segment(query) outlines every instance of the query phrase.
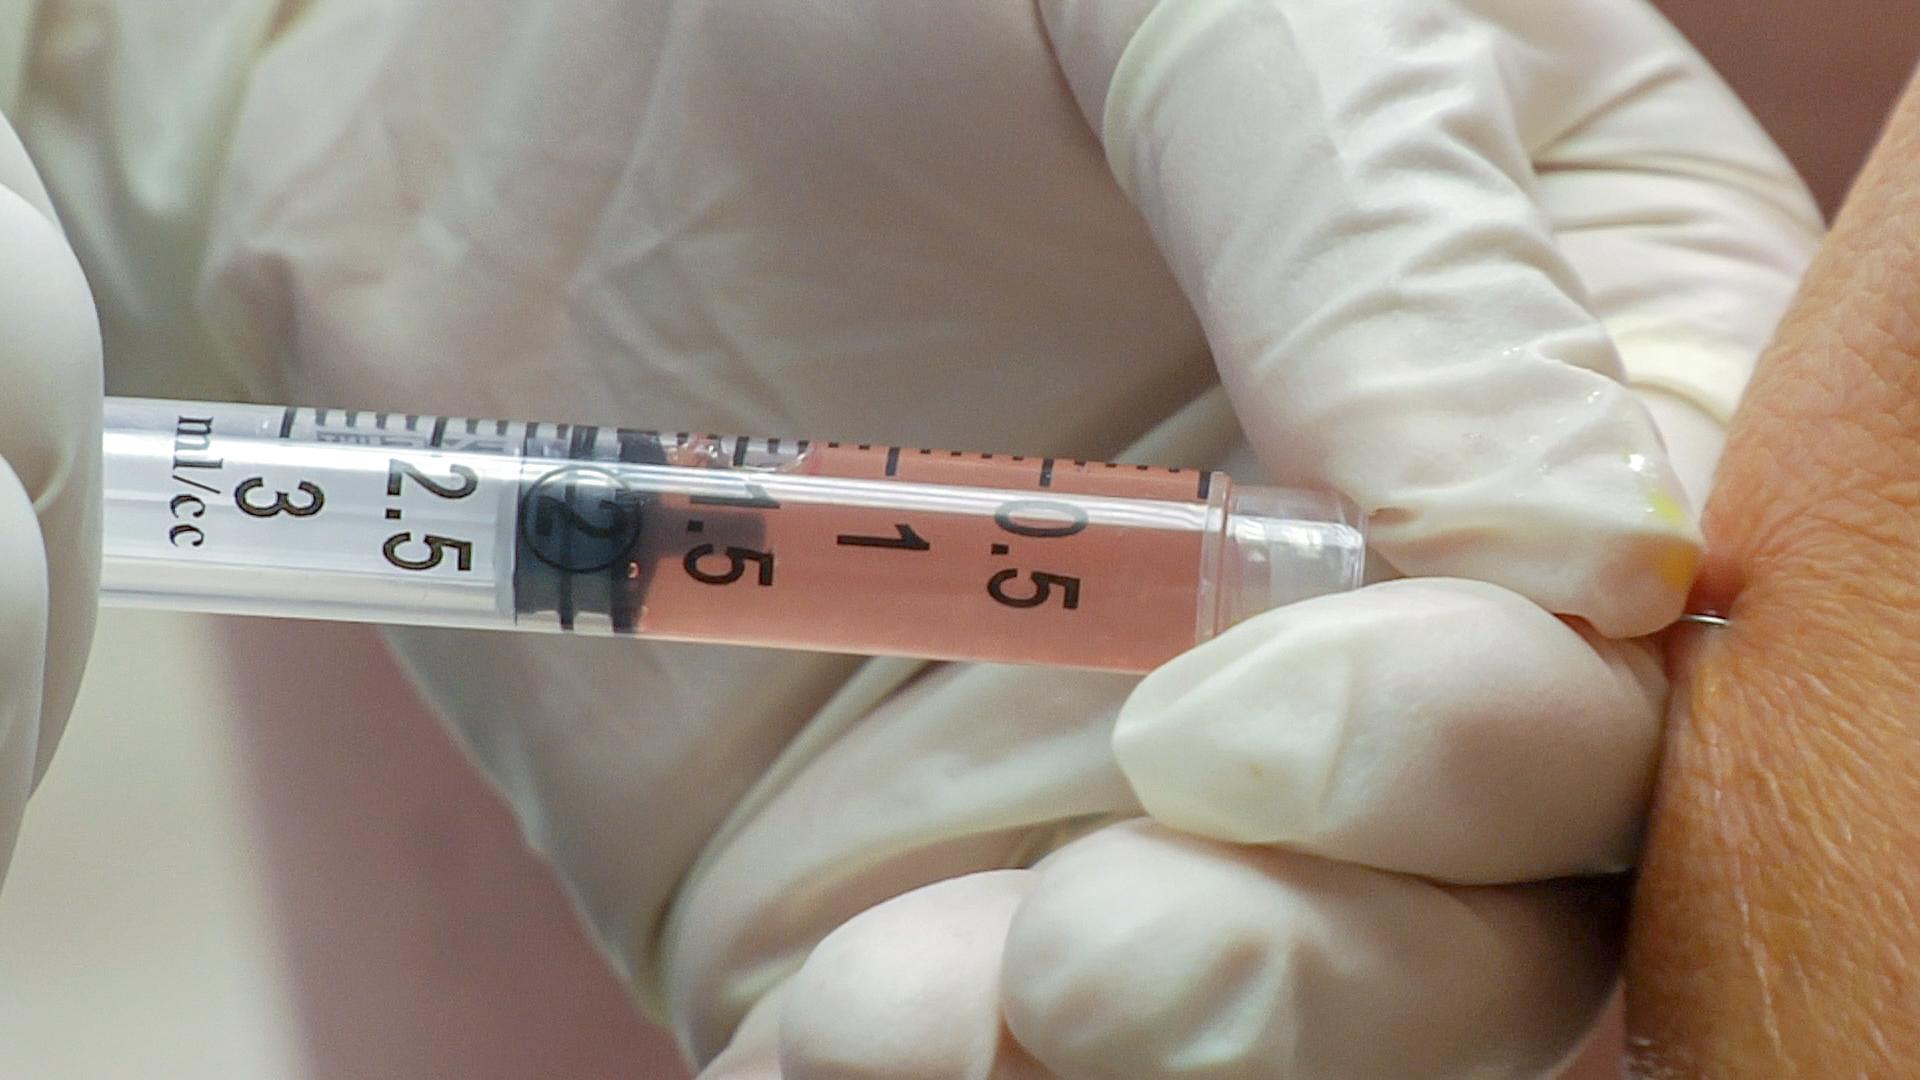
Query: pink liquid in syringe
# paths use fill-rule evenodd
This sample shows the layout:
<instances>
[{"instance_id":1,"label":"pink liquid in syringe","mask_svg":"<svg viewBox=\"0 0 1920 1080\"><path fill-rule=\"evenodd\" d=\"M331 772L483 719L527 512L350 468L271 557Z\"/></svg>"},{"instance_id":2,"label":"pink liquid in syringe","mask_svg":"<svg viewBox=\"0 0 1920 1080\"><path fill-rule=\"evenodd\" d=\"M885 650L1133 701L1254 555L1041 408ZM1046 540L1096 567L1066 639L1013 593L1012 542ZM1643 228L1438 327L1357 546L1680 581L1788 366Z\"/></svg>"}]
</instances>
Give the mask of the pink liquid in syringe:
<instances>
[{"instance_id":1,"label":"pink liquid in syringe","mask_svg":"<svg viewBox=\"0 0 1920 1080\"><path fill-rule=\"evenodd\" d=\"M688 436L650 436L652 463L738 479L725 495L693 496L664 484L649 489L642 470L582 463L564 496L548 473L523 502L517 593L522 613L555 612L570 629L585 611L605 614L615 632L679 640L1145 671L1194 645L1207 589L1209 543L1219 544L1227 477L1194 470L864 445ZM836 480L857 481L858 495L836 495ZM876 480L895 496L874 500Z\"/></svg>"}]
</instances>

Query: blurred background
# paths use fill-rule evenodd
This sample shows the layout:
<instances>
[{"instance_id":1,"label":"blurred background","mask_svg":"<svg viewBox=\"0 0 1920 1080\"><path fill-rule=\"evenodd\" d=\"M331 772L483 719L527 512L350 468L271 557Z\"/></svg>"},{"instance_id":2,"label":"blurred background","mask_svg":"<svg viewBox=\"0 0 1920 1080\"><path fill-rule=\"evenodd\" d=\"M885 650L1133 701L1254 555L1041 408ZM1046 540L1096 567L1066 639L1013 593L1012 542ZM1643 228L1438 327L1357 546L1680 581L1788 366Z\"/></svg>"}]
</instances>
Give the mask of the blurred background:
<instances>
[{"instance_id":1,"label":"blurred background","mask_svg":"<svg viewBox=\"0 0 1920 1080\"><path fill-rule=\"evenodd\" d=\"M545 1076L679 1080L686 1076L667 1040L641 1020L576 927L564 896L523 844L509 815L415 698L369 629L109 611L103 618L86 687L55 766L32 806L0 904L0 1077L99 1078L243 1077L272 1080L384 1077L483 1080ZM1920 26L1909 1L1671 0L1662 6L1723 70L1808 176L1831 213L1920 49ZM1584 1080L1617 1075L1617 1029L1606 1029L1577 1073Z\"/></svg>"},{"instance_id":2,"label":"blurred background","mask_svg":"<svg viewBox=\"0 0 1920 1080\"><path fill-rule=\"evenodd\" d=\"M641 1019L574 923L567 901L544 866L524 847L510 814L418 701L374 632L360 626L104 611L86 683L55 766L33 803L0 904L0 1077L46 1080L242 1077L257 1080L568 1078L572 1080L679 1080L686 1075L670 1043Z\"/></svg>"}]
</instances>

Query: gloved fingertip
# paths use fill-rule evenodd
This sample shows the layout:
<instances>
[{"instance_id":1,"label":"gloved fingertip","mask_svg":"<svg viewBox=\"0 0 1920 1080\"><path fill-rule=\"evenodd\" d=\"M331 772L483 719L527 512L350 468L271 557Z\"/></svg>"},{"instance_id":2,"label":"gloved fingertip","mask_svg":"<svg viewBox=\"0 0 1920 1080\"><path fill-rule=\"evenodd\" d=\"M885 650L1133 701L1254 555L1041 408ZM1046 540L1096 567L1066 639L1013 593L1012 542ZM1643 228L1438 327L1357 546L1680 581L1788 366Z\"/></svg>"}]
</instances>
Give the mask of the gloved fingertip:
<instances>
[{"instance_id":1,"label":"gloved fingertip","mask_svg":"<svg viewBox=\"0 0 1920 1080\"><path fill-rule=\"evenodd\" d=\"M1684 611L1685 601L1704 559L1704 546L1697 530L1689 522L1681 533L1654 531L1631 539L1621 545L1614 558L1599 562L1592 584L1585 590L1589 602L1568 604L1562 614L1583 618L1602 636L1613 639L1628 639L1650 635L1674 623ZM1664 497L1652 510L1662 524L1686 511Z\"/></svg>"},{"instance_id":2,"label":"gloved fingertip","mask_svg":"<svg viewBox=\"0 0 1920 1080\"><path fill-rule=\"evenodd\" d=\"M1334 858L1452 881L1498 882L1618 869L1632 857L1649 787L1665 684L1661 668L1641 642L1611 642L1551 615L1518 593L1479 581L1414 577L1302 602L1254 618L1150 673L1124 704L1113 731L1114 755L1145 810L1157 821L1187 832L1236 843L1280 844Z\"/></svg>"},{"instance_id":3,"label":"gloved fingertip","mask_svg":"<svg viewBox=\"0 0 1920 1080\"><path fill-rule=\"evenodd\" d=\"M993 1074L1005 1040L999 997L1000 968L1006 928L1030 884L1030 872L1014 870L975 874L941 882L892 899L855 917L819 943L794 978L780 1029L780 1062L783 1080L886 1080L906 1076L985 1078Z\"/></svg>"},{"instance_id":4,"label":"gloved fingertip","mask_svg":"<svg viewBox=\"0 0 1920 1080\"><path fill-rule=\"evenodd\" d=\"M779 1062L779 1024L791 987L791 980L786 980L762 995L735 1029L724 1050L702 1069L695 1080L784 1080Z\"/></svg>"},{"instance_id":5,"label":"gloved fingertip","mask_svg":"<svg viewBox=\"0 0 1920 1080\"><path fill-rule=\"evenodd\" d=\"M1582 618L1607 638L1629 638L1654 633L1679 617L1703 556L1704 544L1691 499L1641 407L1624 389L1608 385L1609 416L1563 411L1543 397L1537 415L1513 418L1499 451L1503 464L1478 471L1461 466L1441 483L1411 477L1389 478L1370 522L1371 541L1407 576L1456 577L1487 581L1517 592L1554 614ZM1442 427L1471 426L1450 417ZM1443 442L1444 431L1423 438Z\"/></svg>"},{"instance_id":6,"label":"gloved fingertip","mask_svg":"<svg viewBox=\"0 0 1920 1080\"><path fill-rule=\"evenodd\" d=\"M1370 543L1382 557L1407 576L1472 578L1499 584L1558 614L1583 617L1609 636L1635 636L1659 629L1677 616L1703 547L1690 497L1645 405L1605 371L1613 354L1599 326L1584 325L1523 347L1498 348L1472 340L1456 345L1457 357L1430 369L1385 360L1372 367L1334 362L1344 357L1263 357L1248 373L1265 399L1241 411L1269 419L1248 427L1249 440L1276 469L1304 459L1366 513Z\"/></svg>"},{"instance_id":7,"label":"gloved fingertip","mask_svg":"<svg viewBox=\"0 0 1920 1080\"><path fill-rule=\"evenodd\" d=\"M1540 536L1536 542L1494 544L1475 550L1473 537L1463 537L1458 546L1432 542L1422 545L1429 556L1395 563L1409 574L1467 578L1495 583L1523 595L1548 612L1583 620L1604 637L1619 640L1647 636L1672 624L1681 614L1704 557L1704 544L1687 508L1673 488L1659 488L1617 511L1612 520L1576 527L1582 535Z\"/></svg>"},{"instance_id":8,"label":"gloved fingertip","mask_svg":"<svg viewBox=\"0 0 1920 1080\"><path fill-rule=\"evenodd\" d=\"M776 1059L713 1065L698 1074L697 1080L786 1080Z\"/></svg>"},{"instance_id":9,"label":"gloved fingertip","mask_svg":"<svg viewBox=\"0 0 1920 1080\"><path fill-rule=\"evenodd\" d=\"M35 776L35 764L43 735L40 722L47 623L47 570L41 536L29 497L4 461L0 461L0 882L4 880L20 821Z\"/></svg>"},{"instance_id":10,"label":"gloved fingertip","mask_svg":"<svg viewBox=\"0 0 1920 1080\"><path fill-rule=\"evenodd\" d=\"M25 488L36 515L30 525L36 538L44 536L46 643L36 656L43 664L41 729L35 764L36 775L43 774L77 692L93 632L100 557L101 337L90 286L57 221L25 196L7 187L8 178L0 174L0 329L0 377L7 389L0 402L0 456Z\"/></svg>"},{"instance_id":11,"label":"gloved fingertip","mask_svg":"<svg viewBox=\"0 0 1920 1080\"><path fill-rule=\"evenodd\" d=\"M1577 888L1456 889L1316 857L1212 843L1138 821L1105 829L1066 846L1040 865L1040 880L1008 933L1004 987L1008 1026L1040 1062L1064 1077L1533 1077L1570 1053L1607 998L1616 950L1600 933Z\"/></svg>"}]
</instances>

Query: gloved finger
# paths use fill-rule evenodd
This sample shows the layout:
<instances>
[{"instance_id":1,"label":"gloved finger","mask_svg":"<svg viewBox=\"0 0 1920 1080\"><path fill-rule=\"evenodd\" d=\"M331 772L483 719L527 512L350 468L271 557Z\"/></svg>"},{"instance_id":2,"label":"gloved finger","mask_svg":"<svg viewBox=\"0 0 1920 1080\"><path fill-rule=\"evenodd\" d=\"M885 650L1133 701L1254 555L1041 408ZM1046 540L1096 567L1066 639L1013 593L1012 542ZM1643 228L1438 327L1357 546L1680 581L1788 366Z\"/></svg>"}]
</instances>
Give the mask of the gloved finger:
<instances>
[{"instance_id":1,"label":"gloved finger","mask_svg":"<svg viewBox=\"0 0 1920 1080\"><path fill-rule=\"evenodd\" d=\"M1437 5L1419 0L1206 0L1189 3L1053 0L1041 6L1057 53L1122 185L1142 211L1201 319L1248 435L1268 469L1285 481L1334 484L1372 514L1377 548L1403 572L1491 580L1618 637L1652 632L1678 615L1698 559L1699 537L1648 414L1621 384L1622 364L1537 201L1530 149L1549 134L1531 127L1564 117L1534 99L1571 100L1600 115L1614 103L1599 93L1635 46L1649 49L1682 79L1698 78L1672 39L1651 38L1652 16L1621 0L1552 5ZM1588 28L1580 47L1533 61L1512 27L1547 20ZM1675 132L1674 141L1718 137L1711 129ZM1528 75L1538 67L1558 72L1556 84Z\"/></svg>"},{"instance_id":2,"label":"gloved finger","mask_svg":"<svg viewBox=\"0 0 1920 1080\"><path fill-rule=\"evenodd\" d=\"M0 881L4 881L5 871L35 774L36 749L41 739L42 681L47 621L46 598L46 565L39 527L29 498L12 471L0 461Z\"/></svg>"},{"instance_id":3,"label":"gloved finger","mask_svg":"<svg viewBox=\"0 0 1920 1080\"><path fill-rule=\"evenodd\" d=\"M34 778L43 772L75 696L92 632L99 561L99 463L101 431L100 343L90 291L20 143L9 126L0 121L0 329L0 376L7 390L0 397L0 454L32 503L36 545L44 551L46 648L33 659L44 666L37 735L32 744ZM16 572L10 564L0 564L0 575Z\"/></svg>"},{"instance_id":4,"label":"gloved finger","mask_svg":"<svg viewBox=\"0 0 1920 1080\"><path fill-rule=\"evenodd\" d=\"M724 1050L702 1068L696 1080L783 1080L779 1059L780 1053L779 1035L781 1018L791 990L791 978L763 994L738 1025Z\"/></svg>"},{"instance_id":5,"label":"gloved finger","mask_svg":"<svg viewBox=\"0 0 1920 1080\"><path fill-rule=\"evenodd\" d=\"M1666 681L1659 662L1644 643L1610 641L1551 615L1517 594L1490 584L1456 579L1404 579L1290 605L1258 616L1161 667L1138 686L1117 718L1115 755L1142 803L1155 820L1189 832L1235 842L1274 844L1391 870L1462 882L1502 882L1621 870L1631 865L1656 756Z\"/></svg>"},{"instance_id":6,"label":"gloved finger","mask_svg":"<svg viewBox=\"0 0 1920 1080\"><path fill-rule=\"evenodd\" d=\"M880 660L867 664L818 715L723 837L677 885L674 913L657 932L672 1021L692 1053L703 1058L717 1053L765 984L764 972L788 970L812 952L818 941L886 898L975 872L1025 865L1096 822L1141 813L1111 755L1111 723L1137 679L1098 672L1049 673L1007 665L950 665L930 670L912 661ZM723 718L692 728L708 738L727 721Z\"/></svg>"},{"instance_id":7,"label":"gloved finger","mask_svg":"<svg viewBox=\"0 0 1920 1080\"><path fill-rule=\"evenodd\" d=\"M1048 1080L1052 1077L1009 1038L1001 1014L1001 959L1009 923L1034 882L1031 870L981 872L923 887L865 911L822 940L791 981L780 1027L780 1059L782 1080L858 1080L862 1078L937 1077L959 1080Z\"/></svg>"},{"instance_id":8,"label":"gloved finger","mask_svg":"<svg viewBox=\"0 0 1920 1080\"><path fill-rule=\"evenodd\" d=\"M48 221L57 223L57 216L50 197L22 143L10 124L0 117L0 186L22 201L31 209Z\"/></svg>"},{"instance_id":9,"label":"gloved finger","mask_svg":"<svg viewBox=\"0 0 1920 1080\"><path fill-rule=\"evenodd\" d=\"M1534 165L1533 190L1561 249L1582 280L1590 308L1601 318L1620 353L1627 380L1659 409L1659 402L1685 403L1725 428L1760 351L1768 344L1824 230L1818 208L1788 162L1726 86L1669 24L1643 5L1572 5L1571 14L1482 0L1475 5L1506 25L1519 47L1510 50L1510 78L1521 88L1518 123ZM1669 437L1669 449L1694 495L1703 497L1705 472ZM1656 412L1664 434L1672 427Z\"/></svg>"},{"instance_id":10,"label":"gloved finger","mask_svg":"<svg viewBox=\"0 0 1920 1080\"><path fill-rule=\"evenodd\" d=\"M1535 166L1534 191L1560 245L1621 355L1625 375L1655 419L1677 475L1697 506L1705 497L1732 412L1755 361L1790 299L1823 231L1817 206L1789 163L1717 76L1679 35L1651 10L1638 7L1582 18L1538 17L1525 8L1483 3L1525 45L1512 53L1511 77L1526 87L1520 124ZM1582 69L1564 59L1597 51L1605 56Z\"/></svg>"},{"instance_id":11,"label":"gloved finger","mask_svg":"<svg viewBox=\"0 0 1920 1080\"><path fill-rule=\"evenodd\" d=\"M1496 1077L1537 1077L1572 1053L1608 998L1617 954L1617 909L1588 883L1570 882L1499 888L1450 887L1304 855L1218 844L1138 821L1094 833L1048 856L1009 930L1001 979L1007 1024L1022 1046L1064 1080L1113 1080L1149 1076L1215 1080Z\"/></svg>"}]
</instances>

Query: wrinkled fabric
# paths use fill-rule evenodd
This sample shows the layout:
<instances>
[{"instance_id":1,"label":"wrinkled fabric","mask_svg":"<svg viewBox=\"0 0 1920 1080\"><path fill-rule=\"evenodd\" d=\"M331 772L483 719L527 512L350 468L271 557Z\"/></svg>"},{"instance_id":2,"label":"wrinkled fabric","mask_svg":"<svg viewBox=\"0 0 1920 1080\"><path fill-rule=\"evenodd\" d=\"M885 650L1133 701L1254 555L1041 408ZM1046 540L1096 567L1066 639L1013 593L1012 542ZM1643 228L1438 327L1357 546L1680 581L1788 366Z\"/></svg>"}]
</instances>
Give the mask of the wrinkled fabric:
<instances>
[{"instance_id":1,"label":"wrinkled fabric","mask_svg":"<svg viewBox=\"0 0 1920 1080\"><path fill-rule=\"evenodd\" d=\"M247 391L314 403L1236 466L1241 476L1340 488L1371 512L1381 562L1416 576L1254 619L1148 678L446 631L393 631L395 648L552 861L609 957L711 1077L1527 1076L1573 1046L1611 980L1610 914L1580 883L1525 884L1631 861L1665 685L1640 642L1679 612L1699 549L1687 504L1710 476L1722 423L1818 235L1818 217L1787 165L1686 45L1635 0L1368 0L656 3L322 0L296 6L224 4L225 51L160 86L191 115L154 127L95 70L160 72L162 7L128 0L44 0L29 33L18 109L98 274L117 371L225 373ZM115 244L171 231L192 267ZM82 152L88 129L123 133L112 154ZM164 136L194 130L171 169Z\"/></svg>"}]
</instances>

